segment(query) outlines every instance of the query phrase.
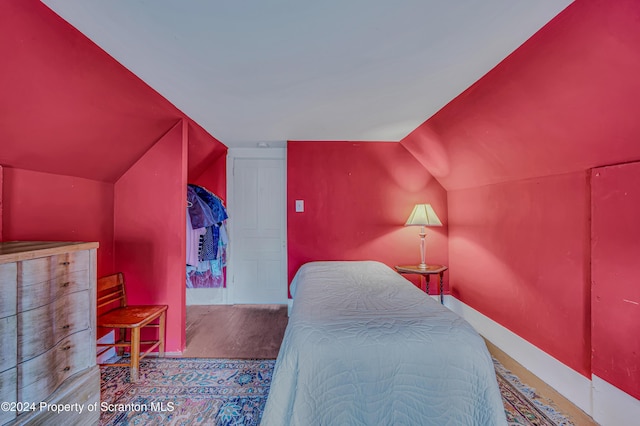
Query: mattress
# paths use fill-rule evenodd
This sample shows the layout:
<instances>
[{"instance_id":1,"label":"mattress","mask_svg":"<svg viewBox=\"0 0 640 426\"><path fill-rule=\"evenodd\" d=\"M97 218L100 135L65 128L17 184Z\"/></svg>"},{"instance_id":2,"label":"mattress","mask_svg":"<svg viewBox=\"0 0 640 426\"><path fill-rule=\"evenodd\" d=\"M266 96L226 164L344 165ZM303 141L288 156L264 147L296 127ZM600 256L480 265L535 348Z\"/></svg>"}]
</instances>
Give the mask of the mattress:
<instances>
[{"instance_id":1,"label":"mattress","mask_svg":"<svg viewBox=\"0 0 640 426\"><path fill-rule=\"evenodd\" d=\"M492 361L483 339L466 321L432 299L386 265L373 261L308 262L300 268L291 284L291 292L294 298L293 308L274 369L273 378L261 425L306 425L507 425Z\"/></svg>"}]
</instances>

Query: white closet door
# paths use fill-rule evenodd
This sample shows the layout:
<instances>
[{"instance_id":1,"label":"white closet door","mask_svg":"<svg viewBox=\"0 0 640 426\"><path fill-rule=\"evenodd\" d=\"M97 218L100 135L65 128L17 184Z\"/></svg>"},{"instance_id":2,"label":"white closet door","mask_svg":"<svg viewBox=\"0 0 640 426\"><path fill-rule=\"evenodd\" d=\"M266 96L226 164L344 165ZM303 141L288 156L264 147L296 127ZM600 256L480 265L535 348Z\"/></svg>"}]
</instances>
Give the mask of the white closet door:
<instances>
[{"instance_id":1,"label":"white closet door","mask_svg":"<svg viewBox=\"0 0 640 426\"><path fill-rule=\"evenodd\" d=\"M231 280L229 284L232 304L287 304L286 253L286 200L285 159L281 158L233 158L232 181L232 196L230 200L231 232Z\"/></svg>"}]
</instances>

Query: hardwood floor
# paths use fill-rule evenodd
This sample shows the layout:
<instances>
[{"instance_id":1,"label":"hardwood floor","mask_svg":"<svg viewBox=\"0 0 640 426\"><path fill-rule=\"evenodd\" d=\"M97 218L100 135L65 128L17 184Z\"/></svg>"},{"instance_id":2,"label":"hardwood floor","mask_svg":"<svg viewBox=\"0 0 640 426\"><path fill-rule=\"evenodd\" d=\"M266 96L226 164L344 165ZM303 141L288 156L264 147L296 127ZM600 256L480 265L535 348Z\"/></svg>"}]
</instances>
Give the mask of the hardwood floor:
<instances>
[{"instance_id":1,"label":"hardwood floor","mask_svg":"<svg viewBox=\"0 0 640 426\"><path fill-rule=\"evenodd\" d=\"M288 320L286 305L193 305L186 308L186 333L187 345L183 357L249 359L276 359ZM545 383L488 341L487 346L491 354L506 368L518 377L521 382L535 389L548 403L556 408L577 426L598 426L590 417Z\"/></svg>"},{"instance_id":2,"label":"hardwood floor","mask_svg":"<svg viewBox=\"0 0 640 426\"><path fill-rule=\"evenodd\" d=\"M485 340L490 353L507 369L517 376L522 383L530 387L535 389L537 394L541 396L543 400L563 414L576 426L585 426L598 425L593 419L572 403L536 376L514 360L490 342Z\"/></svg>"},{"instance_id":3,"label":"hardwood floor","mask_svg":"<svg viewBox=\"0 0 640 426\"><path fill-rule=\"evenodd\" d=\"M186 350L182 353L184 357L251 359L276 359L288 320L286 305L191 305L186 308Z\"/></svg>"}]
</instances>

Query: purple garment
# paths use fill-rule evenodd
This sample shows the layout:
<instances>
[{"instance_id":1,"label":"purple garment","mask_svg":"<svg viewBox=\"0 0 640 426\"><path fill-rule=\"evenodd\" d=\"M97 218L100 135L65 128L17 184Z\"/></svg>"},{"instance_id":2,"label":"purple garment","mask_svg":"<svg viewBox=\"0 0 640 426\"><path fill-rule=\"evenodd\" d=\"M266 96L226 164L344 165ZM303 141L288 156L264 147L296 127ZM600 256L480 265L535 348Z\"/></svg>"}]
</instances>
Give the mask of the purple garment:
<instances>
[{"instance_id":1,"label":"purple garment","mask_svg":"<svg viewBox=\"0 0 640 426\"><path fill-rule=\"evenodd\" d=\"M201 272L192 271L188 273L187 280L187 287L192 288L219 288L224 287L224 277L221 275L215 275L209 270Z\"/></svg>"},{"instance_id":2,"label":"purple garment","mask_svg":"<svg viewBox=\"0 0 640 426\"><path fill-rule=\"evenodd\" d=\"M213 214L210 207L197 195L194 189L189 186L187 188L187 199L189 207L188 209L193 229L203 228L211 226L217 223L214 218Z\"/></svg>"},{"instance_id":3,"label":"purple garment","mask_svg":"<svg viewBox=\"0 0 640 426\"><path fill-rule=\"evenodd\" d=\"M198 197L208 206L211 210L213 218L216 224L219 224L228 218L226 210L223 204L221 199L211 192L205 188L195 185L189 184L188 187L192 188L195 192Z\"/></svg>"},{"instance_id":4,"label":"purple garment","mask_svg":"<svg viewBox=\"0 0 640 426\"><path fill-rule=\"evenodd\" d=\"M213 260L217 259L220 234L218 226L222 224L222 222L228 218L227 212L221 199L217 196L205 188L192 184L188 184L188 190L193 190L197 197L205 203L211 210L214 222L214 226L208 227L204 238L203 246L199 256L200 261L207 260Z\"/></svg>"}]
</instances>

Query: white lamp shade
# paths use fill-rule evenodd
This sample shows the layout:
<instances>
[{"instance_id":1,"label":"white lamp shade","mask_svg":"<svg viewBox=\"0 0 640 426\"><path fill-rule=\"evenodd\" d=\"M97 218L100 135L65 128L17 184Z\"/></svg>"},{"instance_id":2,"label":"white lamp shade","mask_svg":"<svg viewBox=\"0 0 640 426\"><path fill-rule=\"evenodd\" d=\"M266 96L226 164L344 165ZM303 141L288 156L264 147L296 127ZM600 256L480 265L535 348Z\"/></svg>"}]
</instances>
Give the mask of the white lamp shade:
<instances>
[{"instance_id":1,"label":"white lamp shade","mask_svg":"<svg viewBox=\"0 0 640 426\"><path fill-rule=\"evenodd\" d=\"M430 204L416 204L413 210L404 226L441 226L443 225Z\"/></svg>"}]
</instances>

